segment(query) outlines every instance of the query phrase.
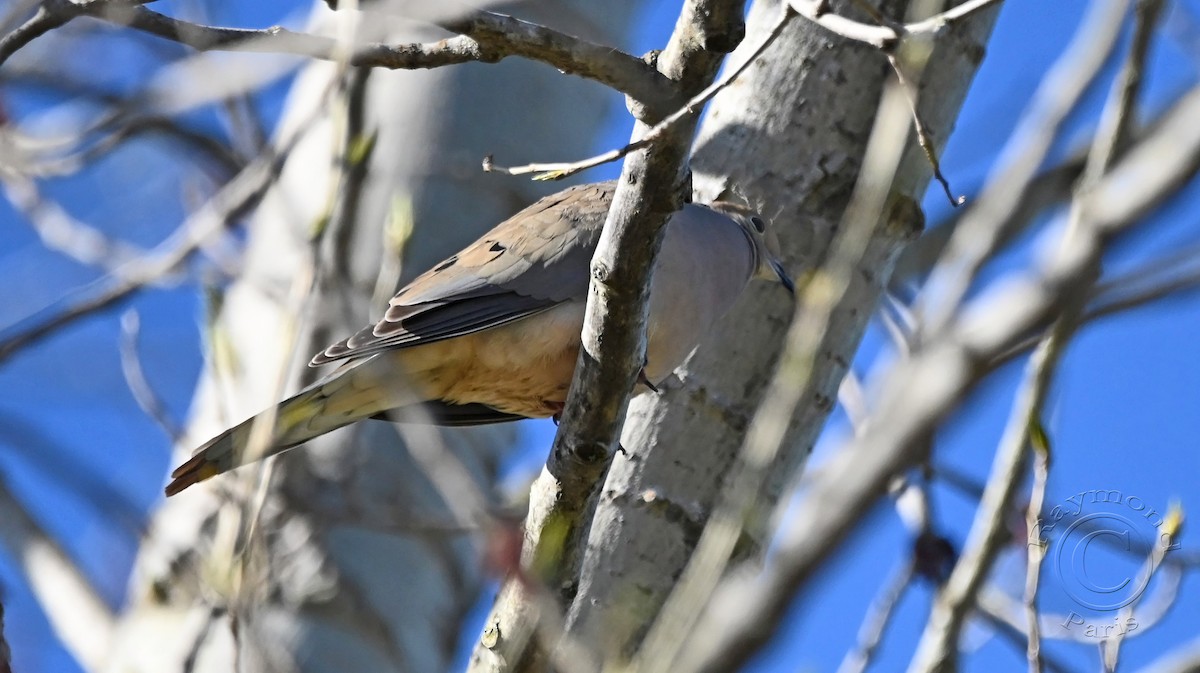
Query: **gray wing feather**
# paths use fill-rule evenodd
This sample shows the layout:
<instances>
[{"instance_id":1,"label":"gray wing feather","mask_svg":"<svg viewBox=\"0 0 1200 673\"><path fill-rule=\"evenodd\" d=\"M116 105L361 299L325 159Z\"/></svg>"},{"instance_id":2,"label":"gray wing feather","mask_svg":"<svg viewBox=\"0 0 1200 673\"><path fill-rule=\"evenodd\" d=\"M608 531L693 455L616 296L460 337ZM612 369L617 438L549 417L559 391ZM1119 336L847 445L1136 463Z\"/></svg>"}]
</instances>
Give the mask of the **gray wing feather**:
<instances>
[{"instance_id":1,"label":"gray wing feather","mask_svg":"<svg viewBox=\"0 0 1200 673\"><path fill-rule=\"evenodd\" d=\"M611 182L570 188L537 202L501 224L462 251L440 263L402 289L393 297L383 319L317 354L310 364L314 366L337 360L361 357L392 349L409 347L473 333L539 313L567 300L585 296L589 280L589 267L616 184Z\"/></svg>"}]
</instances>

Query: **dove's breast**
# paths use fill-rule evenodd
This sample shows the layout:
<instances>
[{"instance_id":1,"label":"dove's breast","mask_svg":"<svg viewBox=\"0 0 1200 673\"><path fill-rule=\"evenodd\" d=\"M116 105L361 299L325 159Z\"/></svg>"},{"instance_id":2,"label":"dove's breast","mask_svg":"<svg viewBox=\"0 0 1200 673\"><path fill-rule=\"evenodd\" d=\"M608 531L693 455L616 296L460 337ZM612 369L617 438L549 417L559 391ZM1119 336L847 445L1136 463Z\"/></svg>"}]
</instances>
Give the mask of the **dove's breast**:
<instances>
[{"instance_id":1,"label":"dove's breast","mask_svg":"<svg viewBox=\"0 0 1200 673\"><path fill-rule=\"evenodd\" d=\"M567 394L577 357L584 312L584 301L567 301L534 316L465 336L398 351L391 354L406 370L424 397L458 404L481 403L501 411L531 417L548 417L560 410Z\"/></svg>"}]
</instances>

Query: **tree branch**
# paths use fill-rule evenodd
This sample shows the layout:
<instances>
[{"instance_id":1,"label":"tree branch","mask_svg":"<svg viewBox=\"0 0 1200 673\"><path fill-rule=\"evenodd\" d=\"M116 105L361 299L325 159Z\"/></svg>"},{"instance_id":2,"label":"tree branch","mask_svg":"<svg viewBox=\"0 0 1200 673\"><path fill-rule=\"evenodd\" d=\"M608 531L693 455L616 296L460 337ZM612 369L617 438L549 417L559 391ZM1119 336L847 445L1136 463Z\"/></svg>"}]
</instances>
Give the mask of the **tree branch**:
<instances>
[{"instance_id":1,"label":"tree branch","mask_svg":"<svg viewBox=\"0 0 1200 673\"><path fill-rule=\"evenodd\" d=\"M545 468L533 486L522 562L541 573L540 579L556 591L567 588L575 578L584 537L579 534L584 513L609 466L637 373L644 363L646 316L650 274L666 222L690 192L690 181L684 177L687 153L699 114L693 112L654 145L628 156L591 267L592 274L579 359L558 432ZM688 0L668 45L657 61L657 68L685 95L692 95L710 85L725 54L736 46L744 34L742 3L736 0ZM545 651L556 644L532 642L537 609L512 579L503 590L487 623L503 634L498 644L477 646L471 670L538 670L545 663ZM575 638L579 623L574 605L566 623L566 636ZM648 131L640 122L634 130L635 140Z\"/></svg>"},{"instance_id":2,"label":"tree branch","mask_svg":"<svg viewBox=\"0 0 1200 673\"><path fill-rule=\"evenodd\" d=\"M354 66L405 69L431 68L470 62L495 63L509 56L518 56L550 65L563 72L598 82L625 94L645 107L649 114L661 116L678 106L675 84L643 60L609 46L593 43L544 26L501 14L479 11L438 24L458 36L432 43L397 45L371 44L356 46L348 62ZM88 15L184 44L200 51L227 50L292 54L323 60L337 60L340 45L336 39L292 31L279 26L262 29L239 29L203 25L169 17L145 8L111 0L95 0L85 5L53 0L72 9L61 11L40 10L36 16L0 41L0 64L28 42L80 15Z\"/></svg>"}]
</instances>

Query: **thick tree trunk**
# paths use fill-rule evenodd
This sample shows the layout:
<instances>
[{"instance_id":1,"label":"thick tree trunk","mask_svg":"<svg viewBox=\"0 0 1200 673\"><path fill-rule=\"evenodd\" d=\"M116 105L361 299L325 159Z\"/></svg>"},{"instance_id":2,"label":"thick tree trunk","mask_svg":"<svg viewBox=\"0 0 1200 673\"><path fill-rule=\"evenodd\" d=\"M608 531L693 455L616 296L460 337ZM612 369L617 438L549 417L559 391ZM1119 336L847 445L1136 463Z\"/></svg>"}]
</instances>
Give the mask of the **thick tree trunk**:
<instances>
[{"instance_id":1,"label":"thick tree trunk","mask_svg":"<svg viewBox=\"0 0 1200 673\"><path fill-rule=\"evenodd\" d=\"M283 455L271 470L261 510L254 503L255 467L211 481L169 501L153 522L154 533L143 550L112 671L229 671L237 660L241 671L444 671L452 657L463 614L477 597L482 579L478 551L456 527L451 511L389 423L362 423ZM478 162L489 152L514 163L586 155L614 94L596 84L566 77L547 67L511 59L496 65L474 64L428 71L371 73L367 81L364 132L379 132L358 201L338 210L354 214L350 221L333 220L323 242L317 287L300 315L288 295L309 262L309 231L329 206L337 113L319 108L316 125L291 156L279 181L251 223L244 276L227 291L213 341L218 352L227 343L237 362L232 376L206 371L199 386L189 435L197 443L275 401L281 370L291 367L293 381L313 351L377 318L384 306L371 302L382 263L388 263L385 226L392 213L410 209L415 230L403 256L403 278L410 278L541 194L562 187L481 173ZM599 41L618 44L629 31L636 0L595 4L580 0L564 7L517 6L518 15ZM489 493L499 459L510 450L514 430L509 427L442 433L445 447ZM291 93L280 134L304 124L317 107L335 69L322 63L306 68ZM436 33L391 33L391 41L438 39ZM295 348L289 348L291 323L302 322Z\"/></svg>"},{"instance_id":2,"label":"thick tree trunk","mask_svg":"<svg viewBox=\"0 0 1200 673\"><path fill-rule=\"evenodd\" d=\"M763 284L733 312L657 396L635 398L621 440L629 455L614 458L591 525L576 596L568 614L568 632L627 657L638 644L686 566L719 491L730 470L778 354L779 340L790 319L791 306L780 289ZM801 281L825 256L858 177L884 84L892 74L884 53L844 39L796 16L761 60L716 98L701 129L693 164L698 201L713 200L732 185L775 222L794 276ZM900 249L920 230L919 216L906 222L882 221L875 226L865 259L833 316L808 387L789 426L783 450L772 470L757 528L751 525L751 544L741 551L763 548L770 508L810 451L836 398L837 390ZM921 84L920 113L940 149L949 135L995 19L994 8L945 30L938 39ZM919 204L932 172L913 135L891 190L894 195ZM733 61L759 43L782 11L778 1L758 0L751 9L747 36ZM902 20L910 2L889 0L880 11ZM831 11L857 17L853 3L832 3Z\"/></svg>"}]
</instances>

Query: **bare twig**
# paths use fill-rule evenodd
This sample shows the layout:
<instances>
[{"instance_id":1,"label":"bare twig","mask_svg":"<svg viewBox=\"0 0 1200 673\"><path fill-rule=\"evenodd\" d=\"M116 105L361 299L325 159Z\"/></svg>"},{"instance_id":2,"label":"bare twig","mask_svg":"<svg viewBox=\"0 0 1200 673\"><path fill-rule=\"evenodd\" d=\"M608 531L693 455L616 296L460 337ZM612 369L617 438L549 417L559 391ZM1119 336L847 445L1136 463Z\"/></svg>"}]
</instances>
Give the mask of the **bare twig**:
<instances>
[{"instance_id":1,"label":"bare twig","mask_svg":"<svg viewBox=\"0 0 1200 673\"><path fill-rule=\"evenodd\" d=\"M1023 600L1028 632L1028 641L1026 653L1030 673L1041 673L1043 665L1043 655L1041 649L1039 615L1037 604L1037 597L1040 575L1047 544L1041 537L1041 516L1049 475L1051 445L1039 418L1030 418L1029 439L1033 449L1033 479L1025 519L1028 539L1026 543L1027 565Z\"/></svg>"},{"instance_id":2,"label":"bare twig","mask_svg":"<svg viewBox=\"0 0 1200 673\"><path fill-rule=\"evenodd\" d=\"M73 3L68 0L47 0L40 3L35 15L0 38L0 65L4 64L13 54L37 38L64 25L73 19L86 13L88 3Z\"/></svg>"},{"instance_id":3,"label":"bare twig","mask_svg":"<svg viewBox=\"0 0 1200 673\"><path fill-rule=\"evenodd\" d=\"M1147 586L1155 573L1162 565L1168 551L1175 547L1183 524L1183 513L1178 504L1173 504L1164 517L1152 550L1138 574L1134 586ZM1101 642L1102 663L1108 673L1116 672L1121 645L1126 636L1126 630L1118 629L1114 637ZM1133 618L1133 612L1139 603L1140 595L1119 611L1115 622L1119 624L1126 623ZM1171 600L1163 604L1163 613L1174 601L1174 593L1172 593ZM1145 631L1149 624L1139 622L1139 630Z\"/></svg>"},{"instance_id":4,"label":"bare twig","mask_svg":"<svg viewBox=\"0 0 1200 673\"><path fill-rule=\"evenodd\" d=\"M648 147L674 131L675 127L699 113L705 103L731 84L774 42L793 15L791 10L785 7L773 27L759 44L740 65L719 81L712 84L691 98L686 104L663 119L634 141L624 146L584 160L565 163L535 163L508 168L494 165L490 156L484 159L484 171L512 175L538 173L533 180L559 180L576 174L582 171L619 160L638 150Z\"/></svg>"},{"instance_id":5,"label":"bare twig","mask_svg":"<svg viewBox=\"0 0 1200 673\"><path fill-rule=\"evenodd\" d=\"M13 30L23 23L28 15L36 10L41 0L17 0L8 4L4 15L0 19L0 34L6 34Z\"/></svg>"},{"instance_id":6,"label":"bare twig","mask_svg":"<svg viewBox=\"0 0 1200 673\"><path fill-rule=\"evenodd\" d=\"M848 652L838 668L838 673L863 673L869 665L895 613L895 609L914 578L914 567L911 561L893 573L880 589L859 629L858 640L854 649Z\"/></svg>"},{"instance_id":7,"label":"bare twig","mask_svg":"<svg viewBox=\"0 0 1200 673\"><path fill-rule=\"evenodd\" d=\"M995 4L999 4L1003 0L969 0L951 9L922 21L903 25L883 21L878 25L863 24L828 11L827 0L790 0L789 5L800 15L830 31L845 38L865 43L887 52L894 50L904 36L913 35L929 36L937 34L945 28Z\"/></svg>"},{"instance_id":8,"label":"bare twig","mask_svg":"<svg viewBox=\"0 0 1200 673\"><path fill-rule=\"evenodd\" d=\"M966 197L962 195L955 196L948 181L942 172L933 139L926 125L920 117L917 104L917 90L910 83L906 77L900 61L894 53L888 53L887 58L907 98L911 112L913 124L921 148L931 167L934 179L941 185L948 200L953 207L957 207L965 203Z\"/></svg>"},{"instance_id":9,"label":"bare twig","mask_svg":"<svg viewBox=\"0 0 1200 673\"><path fill-rule=\"evenodd\" d=\"M140 328L139 313L131 308L121 316L121 326L120 353L122 369L126 382L138 405L164 432L176 445L185 437L182 428L170 416L163 402L150 385L144 374L138 352L138 343Z\"/></svg>"},{"instance_id":10,"label":"bare twig","mask_svg":"<svg viewBox=\"0 0 1200 673\"><path fill-rule=\"evenodd\" d=\"M935 145L927 127L921 118L916 103L917 90L908 83L901 60L897 57L907 37L930 38L947 27L1003 0L970 0L925 20L905 25L892 20L866 2L855 3L877 22L875 26L859 23L828 11L827 0L791 0L788 7L817 24L845 38L866 43L884 52L893 70L908 96L913 122L920 146L931 167L934 179L938 181L951 205L957 207L965 202L965 196L955 196L948 181L942 173Z\"/></svg>"}]
</instances>

